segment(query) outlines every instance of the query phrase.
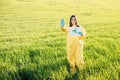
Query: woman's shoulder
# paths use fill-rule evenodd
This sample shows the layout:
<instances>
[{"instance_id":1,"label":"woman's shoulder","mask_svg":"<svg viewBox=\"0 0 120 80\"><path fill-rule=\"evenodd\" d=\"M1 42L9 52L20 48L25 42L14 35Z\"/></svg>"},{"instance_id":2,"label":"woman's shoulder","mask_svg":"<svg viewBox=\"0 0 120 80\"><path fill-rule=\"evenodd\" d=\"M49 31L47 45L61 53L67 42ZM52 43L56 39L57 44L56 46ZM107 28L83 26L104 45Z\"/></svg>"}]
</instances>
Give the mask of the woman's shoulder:
<instances>
[{"instance_id":1,"label":"woman's shoulder","mask_svg":"<svg viewBox=\"0 0 120 80\"><path fill-rule=\"evenodd\" d=\"M82 29L84 29L82 25L78 26Z\"/></svg>"}]
</instances>

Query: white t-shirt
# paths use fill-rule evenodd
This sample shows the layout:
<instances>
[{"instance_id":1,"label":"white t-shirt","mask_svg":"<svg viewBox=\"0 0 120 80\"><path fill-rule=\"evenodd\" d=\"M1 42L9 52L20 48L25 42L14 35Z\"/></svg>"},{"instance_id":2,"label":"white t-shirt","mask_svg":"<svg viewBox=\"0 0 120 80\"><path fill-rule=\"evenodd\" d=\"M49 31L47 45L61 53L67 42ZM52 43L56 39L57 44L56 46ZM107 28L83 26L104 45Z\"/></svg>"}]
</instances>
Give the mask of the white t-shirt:
<instances>
[{"instance_id":1,"label":"white t-shirt","mask_svg":"<svg viewBox=\"0 0 120 80\"><path fill-rule=\"evenodd\" d=\"M69 34L73 36L82 36L82 31L81 27L69 27Z\"/></svg>"}]
</instances>

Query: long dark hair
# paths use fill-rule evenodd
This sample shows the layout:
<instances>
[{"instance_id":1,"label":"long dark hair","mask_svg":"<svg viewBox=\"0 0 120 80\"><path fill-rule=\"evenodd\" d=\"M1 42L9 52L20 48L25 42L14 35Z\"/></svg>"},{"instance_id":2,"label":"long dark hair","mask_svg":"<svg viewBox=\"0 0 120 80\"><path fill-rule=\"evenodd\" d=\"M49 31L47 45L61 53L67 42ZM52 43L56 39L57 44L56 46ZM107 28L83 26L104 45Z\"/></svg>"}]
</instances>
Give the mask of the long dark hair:
<instances>
[{"instance_id":1,"label":"long dark hair","mask_svg":"<svg viewBox=\"0 0 120 80\"><path fill-rule=\"evenodd\" d=\"M72 15L70 18L69 27L72 27L73 25L71 22L72 18L74 17L76 19L76 23L75 23L77 28L78 27L79 27L78 19L77 19L76 15Z\"/></svg>"}]
</instances>

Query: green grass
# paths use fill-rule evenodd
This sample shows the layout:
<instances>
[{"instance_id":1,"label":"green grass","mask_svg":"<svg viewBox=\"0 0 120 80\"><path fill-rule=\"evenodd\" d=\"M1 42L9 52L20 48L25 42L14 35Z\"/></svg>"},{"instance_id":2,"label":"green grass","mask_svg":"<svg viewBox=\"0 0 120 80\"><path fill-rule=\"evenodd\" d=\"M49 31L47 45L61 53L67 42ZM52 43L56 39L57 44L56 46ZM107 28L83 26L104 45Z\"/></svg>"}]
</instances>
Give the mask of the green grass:
<instances>
[{"instance_id":1,"label":"green grass","mask_svg":"<svg viewBox=\"0 0 120 80\"><path fill-rule=\"evenodd\" d=\"M66 34L61 31L60 26L60 19L65 17L66 24L69 24L69 19L72 14L77 14L80 24L86 29L87 35L85 40L84 51L84 55L85 67L78 75L79 80L120 80L120 4L120 0L103 0L99 1L95 0L75 0L77 1L71 0L1 0L0 3L0 80L66 80L71 80L72 76L68 73L67 68L68 63L66 57Z\"/></svg>"}]
</instances>

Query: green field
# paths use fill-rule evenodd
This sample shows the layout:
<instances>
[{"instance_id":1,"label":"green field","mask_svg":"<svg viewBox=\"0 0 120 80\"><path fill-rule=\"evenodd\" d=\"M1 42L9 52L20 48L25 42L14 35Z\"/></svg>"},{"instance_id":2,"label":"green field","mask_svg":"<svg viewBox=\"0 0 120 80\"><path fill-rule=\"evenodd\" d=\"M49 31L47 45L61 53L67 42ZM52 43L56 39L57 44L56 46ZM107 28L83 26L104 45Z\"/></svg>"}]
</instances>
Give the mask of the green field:
<instances>
[{"instance_id":1,"label":"green field","mask_svg":"<svg viewBox=\"0 0 120 80\"><path fill-rule=\"evenodd\" d=\"M120 0L0 0L0 80L120 80ZM61 18L65 18L66 24L69 24L69 19L72 14L76 14L78 16L79 22L85 29L87 33L84 46L84 54L85 68L80 70L77 76L70 75L67 69L68 64L67 60L66 51L66 33L62 32L60 26L60 22Z\"/></svg>"}]
</instances>

